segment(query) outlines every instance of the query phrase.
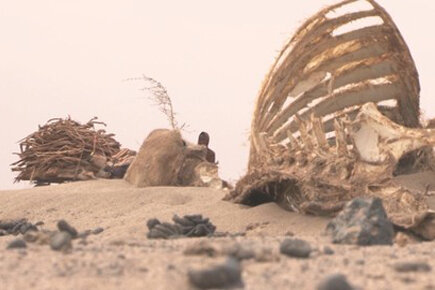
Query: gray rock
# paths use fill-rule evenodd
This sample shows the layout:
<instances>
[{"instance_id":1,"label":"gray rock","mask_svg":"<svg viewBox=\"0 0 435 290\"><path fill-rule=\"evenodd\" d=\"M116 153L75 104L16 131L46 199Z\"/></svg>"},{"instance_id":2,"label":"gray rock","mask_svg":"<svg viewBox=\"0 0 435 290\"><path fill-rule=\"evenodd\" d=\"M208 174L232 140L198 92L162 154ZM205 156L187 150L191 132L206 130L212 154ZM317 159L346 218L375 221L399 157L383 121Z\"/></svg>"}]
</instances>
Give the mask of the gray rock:
<instances>
[{"instance_id":1,"label":"gray rock","mask_svg":"<svg viewBox=\"0 0 435 290\"><path fill-rule=\"evenodd\" d=\"M78 233L76 229L70 225L64 220L60 220L57 225L59 231L63 231L69 233L72 238L76 238L78 235Z\"/></svg>"},{"instance_id":2,"label":"gray rock","mask_svg":"<svg viewBox=\"0 0 435 290\"><path fill-rule=\"evenodd\" d=\"M22 248L26 248L27 246L26 242L24 240L20 239L16 239L12 241L8 244L7 249L13 249Z\"/></svg>"},{"instance_id":3,"label":"gray rock","mask_svg":"<svg viewBox=\"0 0 435 290\"><path fill-rule=\"evenodd\" d=\"M394 264L393 267L397 272L430 272L431 270L431 266L428 264L424 262L398 262Z\"/></svg>"},{"instance_id":4,"label":"gray rock","mask_svg":"<svg viewBox=\"0 0 435 290\"><path fill-rule=\"evenodd\" d=\"M326 255L333 255L335 253L333 249L331 247L327 246L326 245L323 249L323 253Z\"/></svg>"},{"instance_id":5,"label":"gray rock","mask_svg":"<svg viewBox=\"0 0 435 290\"><path fill-rule=\"evenodd\" d=\"M96 235L99 234L105 230L101 227L99 227L95 229L92 231L92 234Z\"/></svg>"},{"instance_id":6,"label":"gray rock","mask_svg":"<svg viewBox=\"0 0 435 290\"><path fill-rule=\"evenodd\" d=\"M281 243L280 248L280 252L288 256L299 258L305 258L309 257L310 253L311 253L312 249L309 243L303 240L297 239L286 239Z\"/></svg>"},{"instance_id":7,"label":"gray rock","mask_svg":"<svg viewBox=\"0 0 435 290\"><path fill-rule=\"evenodd\" d=\"M188 272L189 281L195 286L201 289L224 288L243 284L241 280L241 268L240 264L235 258L229 258L224 264L218 265L208 269L202 270L192 270Z\"/></svg>"},{"instance_id":8,"label":"gray rock","mask_svg":"<svg viewBox=\"0 0 435 290\"><path fill-rule=\"evenodd\" d=\"M394 233L393 225L388 219L382 204L382 201L378 198L355 198L347 204L337 217L327 224L326 232L332 235L332 240L334 243L345 244L370 245L390 245L393 243Z\"/></svg>"},{"instance_id":9,"label":"gray rock","mask_svg":"<svg viewBox=\"0 0 435 290\"><path fill-rule=\"evenodd\" d=\"M330 275L325 278L318 284L317 289L318 290L350 290L354 289L348 282L346 276L345 276L341 274L332 274L334 275Z\"/></svg>"},{"instance_id":10,"label":"gray rock","mask_svg":"<svg viewBox=\"0 0 435 290\"><path fill-rule=\"evenodd\" d=\"M58 251L64 251L68 250L72 248L72 244L71 243L72 237L68 232L64 231L59 231L61 232L57 232L51 236L50 243L51 249Z\"/></svg>"}]
</instances>

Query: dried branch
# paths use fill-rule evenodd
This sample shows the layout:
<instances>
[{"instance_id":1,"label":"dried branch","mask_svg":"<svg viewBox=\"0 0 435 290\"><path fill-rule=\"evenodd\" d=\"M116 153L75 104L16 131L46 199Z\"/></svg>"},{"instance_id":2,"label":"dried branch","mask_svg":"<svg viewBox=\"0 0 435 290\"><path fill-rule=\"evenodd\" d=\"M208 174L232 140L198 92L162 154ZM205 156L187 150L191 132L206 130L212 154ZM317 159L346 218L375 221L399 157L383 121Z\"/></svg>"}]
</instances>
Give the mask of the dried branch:
<instances>
[{"instance_id":1,"label":"dried branch","mask_svg":"<svg viewBox=\"0 0 435 290\"><path fill-rule=\"evenodd\" d=\"M174 112L173 105L166 88L158 81L150 77L144 75L139 78L132 78L126 79L127 81L134 80L143 80L147 85L140 90L148 91L151 93L151 97L148 98L155 103L153 104L158 106L160 111L166 116L173 130L180 130L185 126L183 125L180 127L177 122L175 117L176 113Z\"/></svg>"},{"instance_id":2,"label":"dried branch","mask_svg":"<svg viewBox=\"0 0 435 290\"><path fill-rule=\"evenodd\" d=\"M59 118L51 119L44 125L37 128L40 129L19 141L20 152L16 153L20 159L11 165L13 171L19 172L16 181L29 180L38 183L62 182L66 181L88 179L93 178L102 167L113 159L113 156L120 152L120 144L113 138L114 134L107 134L104 129L96 130L95 125L106 125L94 118L85 124L81 124L68 118L64 119Z\"/></svg>"}]
</instances>

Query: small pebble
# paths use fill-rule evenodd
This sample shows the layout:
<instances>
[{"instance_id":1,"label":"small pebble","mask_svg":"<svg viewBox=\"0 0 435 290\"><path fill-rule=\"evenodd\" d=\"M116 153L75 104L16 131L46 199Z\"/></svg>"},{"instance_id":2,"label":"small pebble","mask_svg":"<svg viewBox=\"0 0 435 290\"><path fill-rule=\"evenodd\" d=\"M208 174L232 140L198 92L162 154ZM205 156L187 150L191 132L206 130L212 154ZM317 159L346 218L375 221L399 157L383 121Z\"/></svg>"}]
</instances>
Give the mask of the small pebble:
<instances>
[{"instance_id":1,"label":"small pebble","mask_svg":"<svg viewBox=\"0 0 435 290\"><path fill-rule=\"evenodd\" d=\"M57 232L51 237L50 242L51 249L58 251L65 251L71 248L72 246L71 242L72 238L70 234L69 233L64 231L59 231L61 232Z\"/></svg>"},{"instance_id":2,"label":"small pebble","mask_svg":"<svg viewBox=\"0 0 435 290\"><path fill-rule=\"evenodd\" d=\"M341 274L332 274L334 275L330 275L325 278L318 284L317 289L318 290L350 290L354 289L348 282L346 276L345 276Z\"/></svg>"},{"instance_id":3,"label":"small pebble","mask_svg":"<svg viewBox=\"0 0 435 290\"><path fill-rule=\"evenodd\" d=\"M222 288L243 284L241 280L241 270L240 263L234 258L230 257L224 264L218 265L208 269L202 270L192 270L188 272L189 281L195 286L201 289Z\"/></svg>"},{"instance_id":4,"label":"small pebble","mask_svg":"<svg viewBox=\"0 0 435 290\"><path fill-rule=\"evenodd\" d=\"M95 229L92 231L92 234L96 235L99 234L105 230L101 227L99 227Z\"/></svg>"},{"instance_id":5,"label":"small pebble","mask_svg":"<svg viewBox=\"0 0 435 290\"><path fill-rule=\"evenodd\" d=\"M280 248L280 252L288 256L299 258L305 258L309 257L310 253L311 253L312 249L309 243L303 240L297 239L286 239L281 243Z\"/></svg>"},{"instance_id":6,"label":"small pebble","mask_svg":"<svg viewBox=\"0 0 435 290\"><path fill-rule=\"evenodd\" d=\"M72 238L76 238L78 235L78 233L76 229L70 225L64 220L60 220L57 225L59 231L63 231L69 233Z\"/></svg>"},{"instance_id":7,"label":"small pebble","mask_svg":"<svg viewBox=\"0 0 435 290\"><path fill-rule=\"evenodd\" d=\"M431 271L431 267L429 264L422 262L398 262L393 265L393 268L398 272L429 272Z\"/></svg>"},{"instance_id":8,"label":"small pebble","mask_svg":"<svg viewBox=\"0 0 435 290\"><path fill-rule=\"evenodd\" d=\"M27 245L25 241L21 239L16 239L12 241L8 244L7 249L26 248L27 246Z\"/></svg>"},{"instance_id":9,"label":"small pebble","mask_svg":"<svg viewBox=\"0 0 435 290\"><path fill-rule=\"evenodd\" d=\"M323 253L326 255L333 255L335 253L333 249L331 247L327 246L326 245L323 249Z\"/></svg>"}]
</instances>

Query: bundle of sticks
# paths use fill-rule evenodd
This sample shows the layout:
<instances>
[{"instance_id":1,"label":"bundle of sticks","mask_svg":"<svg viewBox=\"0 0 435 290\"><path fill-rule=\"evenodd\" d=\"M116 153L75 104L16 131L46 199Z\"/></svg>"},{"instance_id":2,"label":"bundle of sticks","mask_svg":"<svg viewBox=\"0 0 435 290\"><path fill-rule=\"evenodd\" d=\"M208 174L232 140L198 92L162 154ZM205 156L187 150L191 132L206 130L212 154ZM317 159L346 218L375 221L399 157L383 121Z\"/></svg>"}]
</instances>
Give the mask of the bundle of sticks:
<instances>
[{"instance_id":1,"label":"bundle of sticks","mask_svg":"<svg viewBox=\"0 0 435 290\"><path fill-rule=\"evenodd\" d=\"M96 125L106 126L104 122L99 122L96 117L85 124L81 124L68 118L64 119L59 118L51 119L43 126L39 126L39 130L19 141L20 153L16 153L20 159L11 165L13 171L19 172L14 181L28 180L39 185L79 180L86 180L99 177L106 178L114 177L112 173L116 171L115 178L119 173L119 168L125 169L136 152L126 149L121 149L120 143L113 138L114 134L109 134L103 129L97 129Z\"/></svg>"}]
</instances>

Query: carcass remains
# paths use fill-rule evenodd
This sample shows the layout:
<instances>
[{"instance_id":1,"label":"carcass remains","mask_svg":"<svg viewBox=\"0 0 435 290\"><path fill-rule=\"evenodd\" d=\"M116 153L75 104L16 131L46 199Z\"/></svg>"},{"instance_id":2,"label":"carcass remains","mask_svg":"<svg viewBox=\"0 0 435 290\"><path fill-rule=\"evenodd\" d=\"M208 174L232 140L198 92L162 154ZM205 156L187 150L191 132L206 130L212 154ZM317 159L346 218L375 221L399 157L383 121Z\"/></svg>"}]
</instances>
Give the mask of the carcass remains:
<instances>
[{"instance_id":1,"label":"carcass remains","mask_svg":"<svg viewBox=\"0 0 435 290\"><path fill-rule=\"evenodd\" d=\"M419 83L417 70L404 40L388 13L373 0L347 0L324 9L306 21L284 47L265 80L259 93L252 123L250 156L247 175L240 180L226 199L253 206L273 200L288 210L318 215L334 215L343 208L344 203L358 196L373 196L381 198L389 218L396 226L411 230L427 239L435 239L435 214L427 205L425 193L410 191L395 182L393 176L400 173L432 168L432 147L435 143L435 131L422 128L419 121Z\"/></svg>"}]
</instances>

